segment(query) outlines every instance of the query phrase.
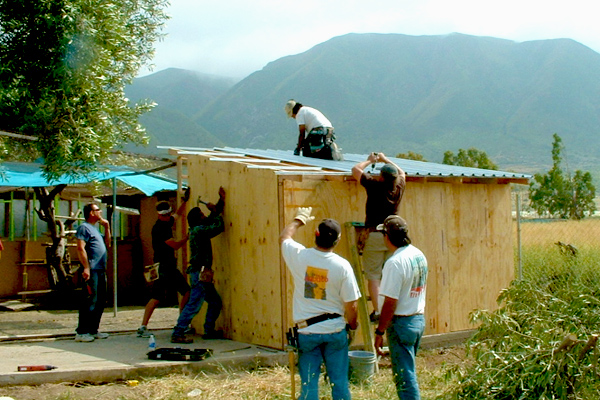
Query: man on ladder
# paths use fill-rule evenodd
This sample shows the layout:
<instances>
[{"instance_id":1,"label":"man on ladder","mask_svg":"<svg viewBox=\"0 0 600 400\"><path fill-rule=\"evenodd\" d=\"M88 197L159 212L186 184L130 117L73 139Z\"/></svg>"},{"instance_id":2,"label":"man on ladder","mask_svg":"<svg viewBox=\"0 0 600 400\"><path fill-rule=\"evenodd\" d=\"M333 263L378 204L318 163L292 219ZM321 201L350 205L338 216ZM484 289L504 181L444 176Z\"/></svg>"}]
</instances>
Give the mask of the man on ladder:
<instances>
[{"instance_id":1,"label":"man on ladder","mask_svg":"<svg viewBox=\"0 0 600 400\"><path fill-rule=\"evenodd\" d=\"M399 215L400 203L406 187L406 181L405 172L382 153L370 153L366 161L357 163L352 170L353 176L367 191L365 230L369 231L368 237L365 244L362 261L365 274L368 281L368 289L373 307L373 311L370 316L371 322L376 322L379 317L379 309L378 298L383 266L386 260L391 254L384 242L383 234L376 231L376 227L383 222L390 215ZM365 170L369 165L373 165L379 162L384 163L378 175L373 175Z\"/></svg>"}]
</instances>

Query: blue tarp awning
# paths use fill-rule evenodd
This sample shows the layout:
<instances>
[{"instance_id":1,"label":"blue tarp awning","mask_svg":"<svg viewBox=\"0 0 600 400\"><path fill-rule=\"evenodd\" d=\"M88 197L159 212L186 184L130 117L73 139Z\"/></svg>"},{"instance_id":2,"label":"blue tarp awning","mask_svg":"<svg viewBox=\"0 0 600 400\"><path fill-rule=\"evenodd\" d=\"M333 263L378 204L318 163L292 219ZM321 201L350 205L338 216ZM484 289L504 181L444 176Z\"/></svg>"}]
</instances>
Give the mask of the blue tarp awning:
<instances>
[{"instance_id":1,"label":"blue tarp awning","mask_svg":"<svg viewBox=\"0 0 600 400\"><path fill-rule=\"evenodd\" d=\"M104 171L92 173L86 176L80 176L76 177L64 175L55 180L49 181L42 174L42 164L36 163L6 162L0 165L1 176L0 177L0 188L41 187L46 187L64 184L71 185L84 184L96 181L104 181L116 178L124 183L137 189L146 195L150 196L159 191L168 190L177 190L177 182L152 174L140 172L127 167L113 166L104 168Z\"/></svg>"}]
</instances>

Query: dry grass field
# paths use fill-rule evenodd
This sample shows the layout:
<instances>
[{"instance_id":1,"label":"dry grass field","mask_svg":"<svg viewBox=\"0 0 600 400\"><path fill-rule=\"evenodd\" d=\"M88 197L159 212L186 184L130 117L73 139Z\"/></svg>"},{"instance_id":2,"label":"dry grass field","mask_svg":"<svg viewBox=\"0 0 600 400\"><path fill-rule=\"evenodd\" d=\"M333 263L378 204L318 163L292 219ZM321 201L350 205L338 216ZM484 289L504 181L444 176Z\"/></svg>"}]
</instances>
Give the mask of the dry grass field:
<instances>
[{"instance_id":1,"label":"dry grass field","mask_svg":"<svg viewBox=\"0 0 600 400\"><path fill-rule=\"evenodd\" d=\"M544 247L549 248L555 246L555 243L559 241L566 244L570 244L581 250L595 248L600 248L600 218L588 218L580 221L572 220L522 220L520 225L521 235L521 241L523 248L534 247ZM515 239L517 236L517 224L514 223Z\"/></svg>"},{"instance_id":2,"label":"dry grass field","mask_svg":"<svg viewBox=\"0 0 600 400\"><path fill-rule=\"evenodd\" d=\"M103 400L235 400L241 399L252 400L291 399L291 382L289 369L285 366L275 368L261 369L253 371L223 371L218 374L174 375L157 378L140 379L134 382L120 382L101 385L91 385L83 383L46 384L38 386L24 386L0 387L0 396L9 396L16 400L86 400L90 399ZM447 385L443 377L444 367L464 362L464 350L462 346L442 349L422 350L418 356L418 372L423 400L432 400L444 392ZM379 373L373 377L368 384L352 384L351 391L354 400L380 399L385 400L398 400L392 380L389 358L383 358L379 363ZM326 387L322 377L321 400L331 400L330 389ZM296 390L299 395L300 378L296 373L295 380Z\"/></svg>"}]
</instances>

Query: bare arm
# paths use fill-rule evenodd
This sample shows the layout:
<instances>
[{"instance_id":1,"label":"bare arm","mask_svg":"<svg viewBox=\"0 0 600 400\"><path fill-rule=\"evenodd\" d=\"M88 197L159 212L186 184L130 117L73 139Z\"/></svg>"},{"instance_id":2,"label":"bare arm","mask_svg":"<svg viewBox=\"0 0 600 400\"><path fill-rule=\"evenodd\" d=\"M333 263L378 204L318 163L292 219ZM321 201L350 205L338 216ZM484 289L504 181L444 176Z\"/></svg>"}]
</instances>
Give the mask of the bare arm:
<instances>
[{"instance_id":1,"label":"bare arm","mask_svg":"<svg viewBox=\"0 0 600 400\"><path fill-rule=\"evenodd\" d=\"M77 239L77 251L79 260L83 268L82 276L84 280L88 280L90 276L90 267L88 258L87 253L85 249L86 243L83 239Z\"/></svg>"},{"instance_id":2,"label":"bare arm","mask_svg":"<svg viewBox=\"0 0 600 400\"><path fill-rule=\"evenodd\" d=\"M109 221L103 218L99 219L99 224L103 226L105 231L104 239L106 247L110 249L112 242L112 238Z\"/></svg>"},{"instance_id":3,"label":"bare arm","mask_svg":"<svg viewBox=\"0 0 600 400\"><path fill-rule=\"evenodd\" d=\"M374 153L370 153L367 160L362 162L357 163L352 169L352 173L354 178L359 182L360 182L361 177L364 172L364 169L377 161L377 157Z\"/></svg>"},{"instance_id":4,"label":"bare arm","mask_svg":"<svg viewBox=\"0 0 600 400\"><path fill-rule=\"evenodd\" d=\"M182 202L176 211L175 215L173 216L176 218L182 217L185 213L187 204L187 201L182 201Z\"/></svg>"},{"instance_id":5,"label":"bare arm","mask_svg":"<svg viewBox=\"0 0 600 400\"><path fill-rule=\"evenodd\" d=\"M187 241L189 237L189 234L187 234L180 240L176 240L173 238L168 239L165 243L169 246L175 250L177 250L183 246Z\"/></svg>"},{"instance_id":6,"label":"bare arm","mask_svg":"<svg viewBox=\"0 0 600 400\"><path fill-rule=\"evenodd\" d=\"M346 320L350 326L351 329L355 330L358 326L357 316L358 316L357 306L358 300L354 300L356 301L346 302L345 305L345 316Z\"/></svg>"},{"instance_id":7,"label":"bare arm","mask_svg":"<svg viewBox=\"0 0 600 400\"><path fill-rule=\"evenodd\" d=\"M283 230L280 235L280 245L285 240L293 238L299 227L303 226L304 224L299 220L295 219L287 225Z\"/></svg>"},{"instance_id":8,"label":"bare arm","mask_svg":"<svg viewBox=\"0 0 600 400\"><path fill-rule=\"evenodd\" d=\"M297 148L302 148L305 138L306 130L306 126L304 125L299 125L299 132Z\"/></svg>"},{"instance_id":9,"label":"bare arm","mask_svg":"<svg viewBox=\"0 0 600 400\"><path fill-rule=\"evenodd\" d=\"M397 303L397 299L395 299L385 296L378 325L377 330L384 333L389 326L393 318ZM381 355L381 348L383 344L383 339L382 335L375 335L375 347L377 352Z\"/></svg>"}]
</instances>

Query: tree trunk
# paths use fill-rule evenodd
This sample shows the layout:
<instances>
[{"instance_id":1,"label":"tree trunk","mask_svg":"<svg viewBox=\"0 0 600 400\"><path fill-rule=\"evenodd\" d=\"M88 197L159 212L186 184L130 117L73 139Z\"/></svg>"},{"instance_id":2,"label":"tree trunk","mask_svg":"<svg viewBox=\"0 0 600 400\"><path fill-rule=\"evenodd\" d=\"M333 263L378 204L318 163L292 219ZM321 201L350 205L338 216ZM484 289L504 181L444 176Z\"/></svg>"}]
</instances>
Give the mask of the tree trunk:
<instances>
[{"instance_id":1,"label":"tree trunk","mask_svg":"<svg viewBox=\"0 0 600 400\"><path fill-rule=\"evenodd\" d=\"M61 221L57 220L55 216L54 199L67 185L62 184L53 188L49 193L46 187L34 189L39 200L40 208L35 210L41 220L47 223L52 243L46 250L46 261L47 265L49 282L52 289L65 289L70 288L72 275L70 268L71 261L70 256L67 250L67 240L65 230L65 224Z\"/></svg>"}]
</instances>

